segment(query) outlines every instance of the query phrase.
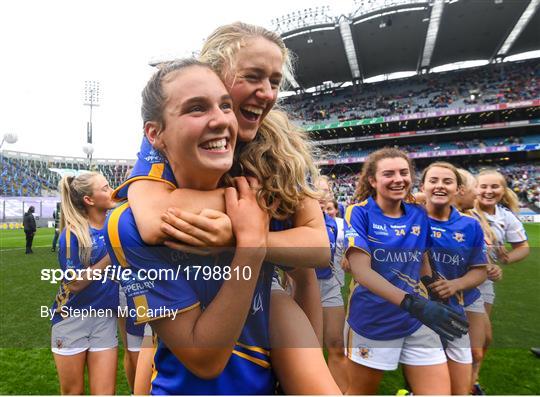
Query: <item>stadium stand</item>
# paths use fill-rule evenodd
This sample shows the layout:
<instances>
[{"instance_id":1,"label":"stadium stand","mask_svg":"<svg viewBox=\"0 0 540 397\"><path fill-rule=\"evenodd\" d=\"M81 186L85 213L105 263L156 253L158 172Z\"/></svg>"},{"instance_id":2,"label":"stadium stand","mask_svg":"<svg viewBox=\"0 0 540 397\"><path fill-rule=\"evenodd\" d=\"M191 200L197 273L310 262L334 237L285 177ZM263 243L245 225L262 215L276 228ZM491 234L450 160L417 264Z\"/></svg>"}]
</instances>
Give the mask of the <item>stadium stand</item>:
<instances>
[{"instance_id":1,"label":"stadium stand","mask_svg":"<svg viewBox=\"0 0 540 397\"><path fill-rule=\"evenodd\" d=\"M22 154L14 152L0 155L2 173L1 173L0 196L10 197L17 196L27 197L48 196L58 196L58 184L63 172L77 172L83 170L88 170L88 163L86 159L67 159L56 160L54 156L33 156L34 158L24 158ZM135 160L96 160L91 168L102 173L113 187L119 186L123 179Z\"/></svg>"},{"instance_id":2,"label":"stadium stand","mask_svg":"<svg viewBox=\"0 0 540 397\"><path fill-rule=\"evenodd\" d=\"M303 125L315 122L325 122L354 120L375 117L382 117L399 114L409 114L434 110L443 108L456 109L478 104L497 104L539 98L540 62L536 60L526 62L489 65L479 68L416 76L410 78L353 86L341 89L296 95L284 99L283 106L295 119Z\"/></svg>"}]
</instances>

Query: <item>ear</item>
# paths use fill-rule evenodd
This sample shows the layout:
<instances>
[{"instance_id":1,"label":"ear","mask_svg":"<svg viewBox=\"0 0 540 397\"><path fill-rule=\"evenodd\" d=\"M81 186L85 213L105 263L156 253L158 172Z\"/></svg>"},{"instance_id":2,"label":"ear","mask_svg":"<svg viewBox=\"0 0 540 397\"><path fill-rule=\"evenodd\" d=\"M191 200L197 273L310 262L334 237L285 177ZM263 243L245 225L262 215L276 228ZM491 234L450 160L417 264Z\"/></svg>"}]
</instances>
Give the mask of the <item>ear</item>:
<instances>
[{"instance_id":1,"label":"ear","mask_svg":"<svg viewBox=\"0 0 540 397\"><path fill-rule=\"evenodd\" d=\"M145 135L150 143L155 149L160 150L164 149L164 141L163 143L161 124L156 121L147 121L144 126L144 131Z\"/></svg>"},{"instance_id":2,"label":"ear","mask_svg":"<svg viewBox=\"0 0 540 397\"><path fill-rule=\"evenodd\" d=\"M376 179L374 177L370 176L368 176L368 181L371 187L374 189L376 188Z\"/></svg>"},{"instance_id":3,"label":"ear","mask_svg":"<svg viewBox=\"0 0 540 397\"><path fill-rule=\"evenodd\" d=\"M90 206L94 206L94 200L89 196L84 196L83 199L84 204Z\"/></svg>"},{"instance_id":4,"label":"ear","mask_svg":"<svg viewBox=\"0 0 540 397\"><path fill-rule=\"evenodd\" d=\"M421 182L419 188L420 191L424 193L425 193L425 192L424 188L425 190L424 184L425 183Z\"/></svg>"}]
</instances>

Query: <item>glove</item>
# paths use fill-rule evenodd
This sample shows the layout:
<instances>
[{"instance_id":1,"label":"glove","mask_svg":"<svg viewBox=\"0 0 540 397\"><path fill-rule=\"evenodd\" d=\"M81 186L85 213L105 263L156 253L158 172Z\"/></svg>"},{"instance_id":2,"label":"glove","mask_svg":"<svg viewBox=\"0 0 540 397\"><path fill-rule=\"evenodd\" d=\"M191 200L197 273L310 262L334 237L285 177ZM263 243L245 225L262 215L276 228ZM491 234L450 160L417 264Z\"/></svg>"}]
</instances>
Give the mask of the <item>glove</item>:
<instances>
[{"instance_id":1,"label":"glove","mask_svg":"<svg viewBox=\"0 0 540 397\"><path fill-rule=\"evenodd\" d=\"M439 302L429 300L417 295L406 294L399 307L408 312L414 317L433 330L443 338L451 341L468 333L468 322L457 312L450 307Z\"/></svg>"}]
</instances>

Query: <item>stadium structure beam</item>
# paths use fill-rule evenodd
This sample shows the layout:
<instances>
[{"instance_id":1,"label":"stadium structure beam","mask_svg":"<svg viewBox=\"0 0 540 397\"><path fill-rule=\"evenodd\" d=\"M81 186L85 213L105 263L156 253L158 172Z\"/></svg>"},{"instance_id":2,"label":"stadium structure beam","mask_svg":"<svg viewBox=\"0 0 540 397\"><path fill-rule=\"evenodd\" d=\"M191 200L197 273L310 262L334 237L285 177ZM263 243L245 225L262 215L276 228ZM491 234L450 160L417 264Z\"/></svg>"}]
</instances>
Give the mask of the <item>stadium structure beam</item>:
<instances>
[{"instance_id":1,"label":"stadium structure beam","mask_svg":"<svg viewBox=\"0 0 540 397\"><path fill-rule=\"evenodd\" d=\"M429 24L426 36L422 58L420 64L422 70L429 67L431 63L431 59L433 54L440 25L441 17L443 12L444 6L444 0L434 0L432 7Z\"/></svg>"},{"instance_id":2,"label":"stadium structure beam","mask_svg":"<svg viewBox=\"0 0 540 397\"><path fill-rule=\"evenodd\" d=\"M355 80L361 79L361 75L359 67L358 58L356 53L349 20L345 18L342 18L339 23L339 27L342 40L344 44L346 55L351 73L352 79Z\"/></svg>"},{"instance_id":3,"label":"stadium structure beam","mask_svg":"<svg viewBox=\"0 0 540 397\"><path fill-rule=\"evenodd\" d=\"M531 0L530 2L516 23L516 24L504 41L497 53L497 57L504 57L512 47L515 42L524 29L540 6L540 0Z\"/></svg>"}]
</instances>

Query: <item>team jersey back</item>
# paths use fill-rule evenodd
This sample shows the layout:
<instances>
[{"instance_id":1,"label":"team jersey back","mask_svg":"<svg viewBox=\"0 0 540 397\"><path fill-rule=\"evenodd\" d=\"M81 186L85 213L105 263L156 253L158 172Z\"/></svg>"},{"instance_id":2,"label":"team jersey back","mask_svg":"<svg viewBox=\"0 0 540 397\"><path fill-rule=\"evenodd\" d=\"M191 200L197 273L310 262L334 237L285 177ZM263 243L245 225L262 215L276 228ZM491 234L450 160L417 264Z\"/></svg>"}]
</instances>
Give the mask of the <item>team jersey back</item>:
<instances>
[{"instance_id":1,"label":"team jersey back","mask_svg":"<svg viewBox=\"0 0 540 397\"><path fill-rule=\"evenodd\" d=\"M430 252L431 265L437 278L450 280L462 277L473 267L486 265L488 261L487 256L487 248L481 226L477 219L463 214L452 207L450 216L447 222L429 218L431 233L432 248ZM455 309L464 314L463 306L474 302L480 295L479 289L473 288L467 294L467 301L465 301L464 292L459 292L450 298L448 302Z\"/></svg>"},{"instance_id":2,"label":"team jersey back","mask_svg":"<svg viewBox=\"0 0 540 397\"><path fill-rule=\"evenodd\" d=\"M52 321L53 325L64 319L64 315L69 312L69 309L112 309L116 312L119 303L118 292L118 284L108 279L104 283L100 280L94 280L84 289L76 293L71 291L70 286L70 281L63 279L61 283L53 304L54 315ZM69 269L76 271L82 270L86 268L82 263L79 256L79 252L80 248L77 236L67 227L60 233L59 242L58 258L61 269L65 272ZM90 228L90 233L92 244L91 251L90 264L93 265L103 258L107 253L103 231L98 229Z\"/></svg>"},{"instance_id":3,"label":"team jersey back","mask_svg":"<svg viewBox=\"0 0 540 397\"><path fill-rule=\"evenodd\" d=\"M427 294L419 281L419 276L424 254L429 247L429 227L427 215L423 208L414 204L402 203L403 215L398 218L386 217L371 196L366 201L347 207L345 219L345 252L354 248L361 250L371 257L371 268L392 284L410 294ZM379 340L390 340L410 335L420 327L421 323L406 312L357 283L353 282L347 317L348 323L355 332L370 339Z\"/></svg>"},{"instance_id":4,"label":"team jersey back","mask_svg":"<svg viewBox=\"0 0 540 397\"><path fill-rule=\"evenodd\" d=\"M232 258L232 253L204 257L184 253L161 246L147 246L140 237L129 204L125 203L114 210L107 219L107 231L106 236L107 248L114 263L132 272L132 277L120 280L125 291L130 309L137 311L137 323L144 323L157 318L166 313L165 309L178 312L190 310L199 305L203 311L212 302L223 283L223 276L216 280L213 276L218 270L230 265ZM274 386L273 374L270 368L268 327L270 296L273 269L273 265L263 264L254 293L250 310L244 327L230 359L223 373L214 380L206 380L196 377L179 361L163 342L159 341L154 360L155 368L152 384L152 394L272 394ZM151 271L161 271L161 277L152 280L141 277L145 274L149 275ZM213 273L209 277L203 268L210 268ZM166 278L164 271L170 272Z\"/></svg>"},{"instance_id":5,"label":"team jersey back","mask_svg":"<svg viewBox=\"0 0 540 397\"><path fill-rule=\"evenodd\" d=\"M336 249L336 245L337 235L338 230L336 221L331 217L324 212L324 215L325 224L330 244L331 257L329 265L326 267L320 268L316 268L316 274L318 279L330 279L332 276L332 267L331 265L334 259Z\"/></svg>"},{"instance_id":6,"label":"team jersey back","mask_svg":"<svg viewBox=\"0 0 540 397\"><path fill-rule=\"evenodd\" d=\"M137 180L152 180L164 182L176 189L177 183L171 168L166 158L160 152L153 148L145 135L142 140L141 146L137 155L137 159L128 179L121 184L113 193L113 199L120 201L127 199L127 193L130 184Z\"/></svg>"}]
</instances>

